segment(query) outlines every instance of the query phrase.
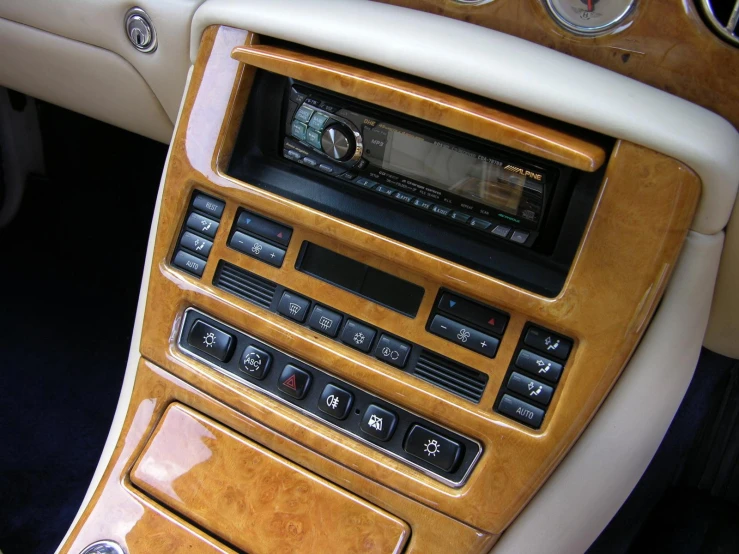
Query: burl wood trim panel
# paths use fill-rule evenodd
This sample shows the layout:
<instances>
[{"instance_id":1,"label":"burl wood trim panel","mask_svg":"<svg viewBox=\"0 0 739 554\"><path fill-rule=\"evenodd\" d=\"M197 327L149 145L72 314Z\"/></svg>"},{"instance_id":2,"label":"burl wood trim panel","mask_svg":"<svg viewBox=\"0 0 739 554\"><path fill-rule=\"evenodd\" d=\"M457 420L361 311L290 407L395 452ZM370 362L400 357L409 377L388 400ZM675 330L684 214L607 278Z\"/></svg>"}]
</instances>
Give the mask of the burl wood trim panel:
<instances>
[{"instance_id":1,"label":"burl wood trim panel","mask_svg":"<svg viewBox=\"0 0 739 554\"><path fill-rule=\"evenodd\" d=\"M700 193L700 183L695 174L679 162L633 144L618 142L611 156L591 218L561 295L548 299L228 177L223 172L244 109L255 69L230 58L234 47L254 40L245 32L227 28L210 28L205 34L170 155L153 258L141 346L142 355L214 397L222 398L226 387L229 405L322 456L320 463L283 456L408 522L416 533L415 522L397 509L369 498L364 485L340 482L330 475L334 463L343 465L379 484L478 529L495 535L503 531L548 477L587 424L615 382L646 328L676 261ZM263 395L238 384L180 352L175 343L184 310L191 305L393 403L481 442L485 450L465 486L454 490ZM303 327L213 287L214 270L221 258L345 313L452 358L489 375L490 381L479 405L471 403ZM522 330L527 320L574 338L575 344L541 430L533 430L493 412L493 403ZM426 295L414 320L328 285L294 269L300 245L305 239L425 287ZM443 286L509 312L512 317L496 358L491 360L424 331L437 291ZM193 189L228 201L203 278L199 280L169 265ZM295 228L282 268L274 268L226 247L226 239L240 205Z\"/></svg>"},{"instance_id":2,"label":"burl wood trim panel","mask_svg":"<svg viewBox=\"0 0 739 554\"><path fill-rule=\"evenodd\" d=\"M428 121L584 171L593 172L600 168L605 161L606 153L600 146L508 113L414 83L318 57L271 46L254 44L235 48L231 54L234 58L248 65L289 77Z\"/></svg>"},{"instance_id":3,"label":"burl wood trim panel","mask_svg":"<svg viewBox=\"0 0 739 554\"><path fill-rule=\"evenodd\" d=\"M242 550L252 553L305 552L400 553L409 537L410 529L406 523L323 480L213 421L179 404L171 404L131 473L131 481L153 497Z\"/></svg>"},{"instance_id":4,"label":"burl wood trim panel","mask_svg":"<svg viewBox=\"0 0 739 554\"><path fill-rule=\"evenodd\" d=\"M499 0L478 6L464 6L449 0L374 0L381 2L428 12L468 22L531 41L633 78L693 102L719 114L739 128L739 50L715 36L702 20L694 0L638 1L632 13L623 23L599 37L578 36L568 32L557 25L546 9L542 0Z\"/></svg>"},{"instance_id":5,"label":"burl wood trim panel","mask_svg":"<svg viewBox=\"0 0 739 554\"><path fill-rule=\"evenodd\" d=\"M479 554L489 551L497 537L476 530L406 497L363 476L355 470L334 462L271 428L270 410L259 397L245 399L226 378L214 385L215 398L147 361L140 359L131 399L119 439L108 467L87 508L60 551L64 554L77 554L84 546L104 538L116 540L127 549L128 554L217 553L242 552L234 543L219 542L194 525L152 499L133 484L128 477L170 405L187 406L203 416L187 411L193 418L219 420L218 432L241 436L305 468L320 468L326 477L344 489L361 490L366 501L408 523L412 532L404 553L425 554L460 552ZM174 491L195 498L211 497L215 492L210 487L219 476L205 470L219 471L203 459L203 465L191 468L170 483ZM253 554L276 552L298 552L307 554L329 552L365 552L368 548L344 548L338 540L333 549L314 550L307 546L274 550L274 542L260 543L247 552ZM288 517L272 523L272 534L297 540L307 531L296 518ZM250 514L242 495L237 495L236 488L218 490L225 497L216 501L222 504L231 500L232 514L247 518ZM276 499L262 488L263 518L280 511L289 512L294 506L275 504ZM188 448L196 448L192 440L206 448L214 447L211 438L208 443L188 435ZM183 376L197 384L202 377L198 372L183 368ZM324 524L333 533L332 523L342 516L336 514L330 522L311 521L311 525ZM351 541L351 547L357 545L358 538L336 536ZM240 469L244 474L253 468L244 464ZM216 519L209 519L208 527L220 524ZM369 539L375 542L379 538L373 533ZM364 516L360 516L359 525L364 525Z\"/></svg>"}]
</instances>

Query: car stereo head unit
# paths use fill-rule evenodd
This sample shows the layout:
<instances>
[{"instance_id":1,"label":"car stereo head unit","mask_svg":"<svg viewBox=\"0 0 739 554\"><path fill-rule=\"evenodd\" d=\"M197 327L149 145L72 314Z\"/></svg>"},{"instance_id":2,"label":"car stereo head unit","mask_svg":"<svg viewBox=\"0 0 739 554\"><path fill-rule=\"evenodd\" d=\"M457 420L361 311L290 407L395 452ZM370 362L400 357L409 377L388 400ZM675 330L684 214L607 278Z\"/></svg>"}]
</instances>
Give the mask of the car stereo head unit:
<instances>
[{"instance_id":1,"label":"car stereo head unit","mask_svg":"<svg viewBox=\"0 0 739 554\"><path fill-rule=\"evenodd\" d=\"M390 113L349 103L302 85L291 84L284 116L283 154L286 158L413 208L425 211L483 234L530 247L540 233L561 169L556 165L488 143L470 140L428 127L417 130L420 126Z\"/></svg>"}]
</instances>

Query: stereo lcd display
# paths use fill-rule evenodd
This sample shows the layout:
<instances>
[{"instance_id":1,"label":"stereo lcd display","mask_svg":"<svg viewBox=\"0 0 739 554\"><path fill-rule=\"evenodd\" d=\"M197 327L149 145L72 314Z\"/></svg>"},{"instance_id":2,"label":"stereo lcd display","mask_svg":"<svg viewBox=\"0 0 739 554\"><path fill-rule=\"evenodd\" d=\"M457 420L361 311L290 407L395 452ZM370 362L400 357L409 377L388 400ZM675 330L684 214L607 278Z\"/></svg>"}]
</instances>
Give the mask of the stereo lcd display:
<instances>
[{"instance_id":1,"label":"stereo lcd display","mask_svg":"<svg viewBox=\"0 0 739 554\"><path fill-rule=\"evenodd\" d=\"M509 165L505 166L500 161L438 141L383 124L367 132L370 139L365 155L385 170L413 178L462 197L510 214L521 216L531 221L537 219L533 211L521 210L523 197L542 194L543 185L535 179L542 180L543 176L523 169Z\"/></svg>"}]
</instances>

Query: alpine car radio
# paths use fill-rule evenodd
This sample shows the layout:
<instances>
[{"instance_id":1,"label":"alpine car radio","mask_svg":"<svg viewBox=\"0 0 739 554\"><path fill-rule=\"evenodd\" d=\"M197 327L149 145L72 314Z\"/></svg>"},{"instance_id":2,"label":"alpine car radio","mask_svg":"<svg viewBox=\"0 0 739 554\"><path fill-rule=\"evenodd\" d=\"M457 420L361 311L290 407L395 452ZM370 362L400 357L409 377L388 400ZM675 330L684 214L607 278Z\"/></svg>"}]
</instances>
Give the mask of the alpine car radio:
<instances>
[{"instance_id":1,"label":"alpine car radio","mask_svg":"<svg viewBox=\"0 0 739 554\"><path fill-rule=\"evenodd\" d=\"M562 169L557 165L489 143L459 136L358 103L348 101L307 86L291 84L284 117L283 157L411 207L422 210L481 233L528 247L532 246L541 230Z\"/></svg>"}]
</instances>

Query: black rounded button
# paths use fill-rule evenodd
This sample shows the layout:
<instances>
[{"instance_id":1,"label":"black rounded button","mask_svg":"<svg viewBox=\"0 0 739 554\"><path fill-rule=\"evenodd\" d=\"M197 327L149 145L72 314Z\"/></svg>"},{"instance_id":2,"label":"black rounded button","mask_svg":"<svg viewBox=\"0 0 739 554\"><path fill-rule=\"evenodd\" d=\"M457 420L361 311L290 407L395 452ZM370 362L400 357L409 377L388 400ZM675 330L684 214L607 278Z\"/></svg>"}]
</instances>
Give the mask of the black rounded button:
<instances>
[{"instance_id":1,"label":"black rounded button","mask_svg":"<svg viewBox=\"0 0 739 554\"><path fill-rule=\"evenodd\" d=\"M349 159L355 154L356 144L352 131L345 125L339 123L335 123L326 128L323 133L321 140L322 149L327 155L336 160L341 161L345 161Z\"/></svg>"}]
</instances>

